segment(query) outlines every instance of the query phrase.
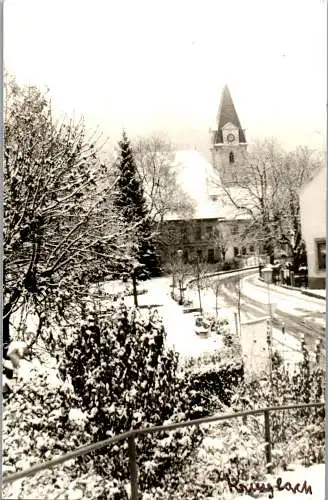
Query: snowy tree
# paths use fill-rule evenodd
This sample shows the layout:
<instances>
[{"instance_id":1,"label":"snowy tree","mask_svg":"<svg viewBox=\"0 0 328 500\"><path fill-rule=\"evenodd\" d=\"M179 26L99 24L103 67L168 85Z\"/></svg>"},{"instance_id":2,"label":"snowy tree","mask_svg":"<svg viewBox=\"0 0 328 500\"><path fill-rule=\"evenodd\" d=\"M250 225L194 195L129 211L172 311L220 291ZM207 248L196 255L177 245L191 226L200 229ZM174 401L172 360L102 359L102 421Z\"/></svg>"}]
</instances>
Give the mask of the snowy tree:
<instances>
[{"instance_id":1,"label":"snowy tree","mask_svg":"<svg viewBox=\"0 0 328 500\"><path fill-rule=\"evenodd\" d=\"M39 317L39 333L43 324L52 319L63 318L65 311L74 309L84 296L95 270L110 274L114 264L127 252L129 241L124 235L127 229L116 212L111 201L112 186L105 182L108 173L106 167L100 163L95 142L87 138L83 121L76 125L72 122L57 124L53 121L51 106L47 96L35 88L19 87L13 78L9 80L6 90L4 172L4 307L3 312L4 344L9 343L11 318L14 312L26 306Z\"/></svg>"},{"instance_id":2,"label":"snowy tree","mask_svg":"<svg viewBox=\"0 0 328 500\"><path fill-rule=\"evenodd\" d=\"M194 210L194 205L183 190L178 182L177 173L178 166L175 161L175 157L172 145L169 140L153 134L152 136L144 137L138 139L133 142L133 149L138 172L143 183L145 194L152 219L160 225L168 213L174 213L183 218L190 218Z\"/></svg>"},{"instance_id":3,"label":"snowy tree","mask_svg":"<svg viewBox=\"0 0 328 500\"><path fill-rule=\"evenodd\" d=\"M299 266L305 263L305 245L302 237L301 228L300 211L299 194L302 187L311 179L314 174L323 163L323 159L319 153L315 152L304 146L300 146L294 151L284 154L283 161L278 163L275 172L275 178L276 182L279 186L279 192L278 197L275 201L274 212L275 223L276 230L279 236L279 242L287 245L289 251L293 257L294 268L297 270Z\"/></svg>"},{"instance_id":4,"label":"snowy tree","mask_svg":"<svg viewBox=\"0 0 328 500\"><path fill-rule=\"evenodd\" d=\"M119 152L117 160L117 165L118 179L114 201L117 210L128 225L136 224L136 233L133 241L134 245L134 254L135 260L133 265L123 266L122 274L127 274L132 277L135 291L136 287L136 279L144 280L154 276L158 276L160 269L154 241L154 236L152 223L146 201L144 193L143 185L138 173L131 144L125 132L123 132L122 138L119 144Z\"/></svg>"},{"instance_id":5,"label":"snowy tree","mask_svg":"<svg viewBox=\"0 0 328 500\"><path fill-rule=\"evenodd\" d=\"M268 139L262 142L255 143L248 154L247 168L241 169L236 166L231 165L234 187L223 187L225 195L238 210L250 218L250 222L247 228L248 239L255 240L262 246L264 251L270 256L272 263L274 258L274 248L280 245L287 245L294 259L295 265L301 260L304 249L301 232L299 209L299 190L311 177L321 163L320 158L306 147L301 147L290 153L285 152L276 140Z\"/></svg>"}]
</instances>

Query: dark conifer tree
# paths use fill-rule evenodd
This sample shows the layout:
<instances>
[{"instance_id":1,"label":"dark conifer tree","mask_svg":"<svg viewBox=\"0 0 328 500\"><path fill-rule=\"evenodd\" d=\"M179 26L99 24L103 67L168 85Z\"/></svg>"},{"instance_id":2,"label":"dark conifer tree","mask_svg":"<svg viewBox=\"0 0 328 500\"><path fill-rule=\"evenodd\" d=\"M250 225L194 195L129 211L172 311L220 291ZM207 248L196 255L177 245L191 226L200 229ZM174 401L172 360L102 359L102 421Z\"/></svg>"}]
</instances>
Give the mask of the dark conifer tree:
<instances>
[{"instance_id":1,"label":"dark conifer tree","mask_svg":"<svg viewBox=\"0 0 328 500\"><path fill-rule=\"evenodd\" d=\"M152 226L148 211L142 182L138 173L131 144L124 130L122 138L119 144L119 156L117 160L118 179L115 200L115 204L119 214L123 217L127 224L137 224L135 240L135 256L137 263L132 270L129 267L120 274L129 274L133 279L143 280L160 275L160 267L152 235Z\"/></svg>"}]
</instances>

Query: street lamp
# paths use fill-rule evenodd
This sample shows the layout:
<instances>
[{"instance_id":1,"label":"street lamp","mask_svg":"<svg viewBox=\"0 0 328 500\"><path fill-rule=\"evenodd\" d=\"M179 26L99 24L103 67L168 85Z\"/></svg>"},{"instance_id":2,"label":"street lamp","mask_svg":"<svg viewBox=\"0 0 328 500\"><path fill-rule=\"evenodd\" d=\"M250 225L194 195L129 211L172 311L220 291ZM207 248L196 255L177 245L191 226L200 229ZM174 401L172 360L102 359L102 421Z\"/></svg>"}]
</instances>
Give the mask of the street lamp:
<instances>
[{"instance_id":1,"label":"street lamp","mask_svg":"<svg viewBox=\"0 0 328 500\"><path fill-rule=\"evenodd\" d=\"M272 312L270 292L270 285L272 282L272 277L273 271L272 267L269 263L265 268L262 269L262 274L264 282L267 284L268 300L268 310L269 316L267 334L267 341L269 349L269 355L270 359L269 360L270 373L271 387L272 385L272 330Z\"/></svg>"},{"instance_id":2,"label":"street lamp","mask_svg":"<svg viewBox=\"0 0 328 500\"><path fill-rule=\"evenodd\" d=\"M180 269L182 273L182 264L183 250L179 249L177 252L180 264ZM181 305L183 304L182 289L182 279L179 279L179 283L180 297L179 304Z\"/></svg>"}]
</instances>

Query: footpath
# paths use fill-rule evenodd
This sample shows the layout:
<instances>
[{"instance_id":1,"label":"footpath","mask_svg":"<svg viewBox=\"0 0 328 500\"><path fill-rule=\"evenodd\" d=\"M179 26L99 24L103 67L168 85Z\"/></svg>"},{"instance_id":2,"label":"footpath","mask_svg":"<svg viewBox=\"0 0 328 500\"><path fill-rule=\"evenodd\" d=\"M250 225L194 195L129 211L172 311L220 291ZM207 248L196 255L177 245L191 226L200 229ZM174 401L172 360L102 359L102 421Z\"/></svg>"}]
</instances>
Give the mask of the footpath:
<instances>
[{"instance_id":1,"label":"footpath","mask_svg":"<svg viewBox=\"0 0 328 500\"><path fill-rule=\"evenodd\" d=\"M200 337L195 331L195 315L191 313L184 313L184 308L171 298L170 278L162 277L164 278L155 278L140 284L140 289L145 288L147 292L138 296L138 301L139 307L150 307L156 309L162 318L167 335L167 345L174 348L183 358L197 357L214 351L221 347L222 342L219 336L211 336L207 338ZM127 296L124 300L128 306L133 306L133 296Z\"/></svg>"}]
</instances>

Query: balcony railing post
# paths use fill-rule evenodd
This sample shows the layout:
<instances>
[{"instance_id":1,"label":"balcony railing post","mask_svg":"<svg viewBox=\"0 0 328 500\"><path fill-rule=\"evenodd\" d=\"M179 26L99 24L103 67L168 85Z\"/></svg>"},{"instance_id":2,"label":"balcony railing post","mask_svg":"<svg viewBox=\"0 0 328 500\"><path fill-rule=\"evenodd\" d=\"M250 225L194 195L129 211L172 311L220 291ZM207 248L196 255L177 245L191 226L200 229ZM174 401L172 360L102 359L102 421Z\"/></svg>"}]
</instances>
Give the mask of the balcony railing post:
<instances>
[{"instance_id":1,"label":"balcony railing post","mask_svg":"<svg viewBox=\"0 0 328 500\"><path fill-rule=\"evenodd\" d=\"M136 447L134 434L128 437L128 446L129 464L131 479L131 500L138 500L139 496L138 493L138 475L136 457Z\"/></svg>"},{"instance_id":2,"label":"balcony railing post","mask_svg":"<svg viewBox=\"0 0 328 500\"><path fill-rule=\"evenodd\" d=\"M265 443L266 459L267 471L270 475L271 474L273 469L272 464L272 457L271 442L270 421L269 410L265 410L264 413L265 436Z\"/></svg>"}]
</instances>

